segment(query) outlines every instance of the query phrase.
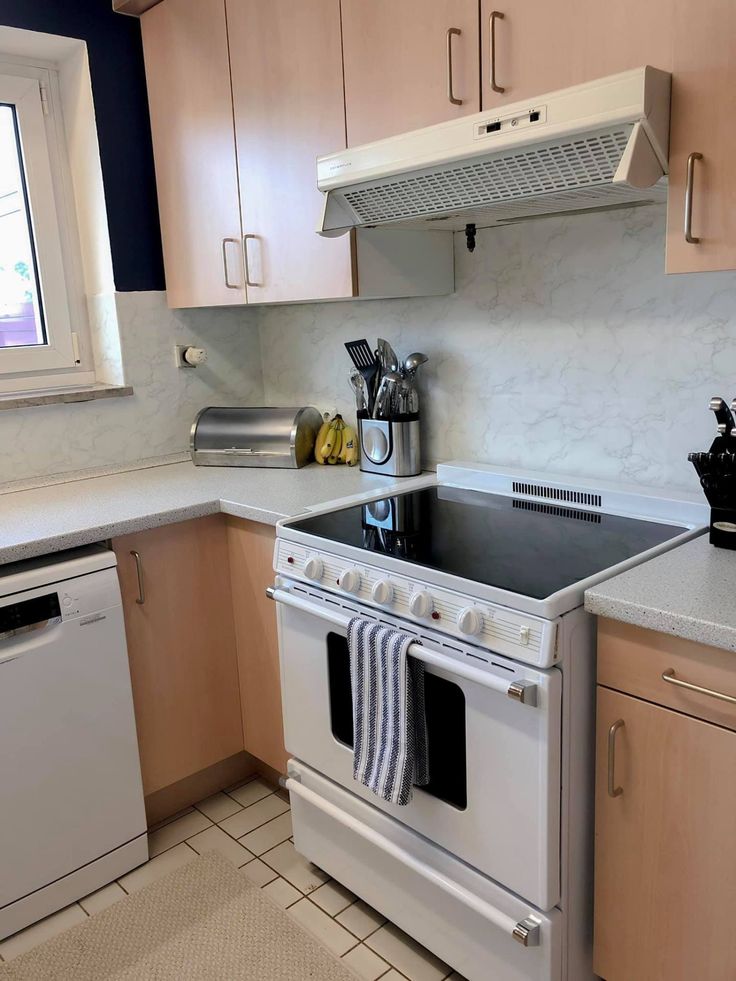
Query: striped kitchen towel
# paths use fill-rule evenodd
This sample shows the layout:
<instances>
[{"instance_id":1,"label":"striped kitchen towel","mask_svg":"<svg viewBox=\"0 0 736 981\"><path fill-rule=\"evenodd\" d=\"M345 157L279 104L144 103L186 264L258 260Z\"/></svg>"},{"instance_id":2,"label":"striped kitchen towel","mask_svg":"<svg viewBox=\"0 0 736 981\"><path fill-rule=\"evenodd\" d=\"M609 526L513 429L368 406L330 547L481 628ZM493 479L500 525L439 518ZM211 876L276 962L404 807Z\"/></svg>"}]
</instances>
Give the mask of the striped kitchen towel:
<instances>
[{"instance_id":1,"label":"striped kitchen towel","mask_svg":"<svg viewBox=\"0 0 736 981\"><path fill-rule=\"evenodd\" d=\"M421 786L429 782L427 755L427 736L424 701L424 663L408 655L408 648L417 640L411 635L356 616L349 623L348 636L353 704L354 750L353 777L385 801L400 805L409 804L413 785Z\"/></svg>"}]
</instances>

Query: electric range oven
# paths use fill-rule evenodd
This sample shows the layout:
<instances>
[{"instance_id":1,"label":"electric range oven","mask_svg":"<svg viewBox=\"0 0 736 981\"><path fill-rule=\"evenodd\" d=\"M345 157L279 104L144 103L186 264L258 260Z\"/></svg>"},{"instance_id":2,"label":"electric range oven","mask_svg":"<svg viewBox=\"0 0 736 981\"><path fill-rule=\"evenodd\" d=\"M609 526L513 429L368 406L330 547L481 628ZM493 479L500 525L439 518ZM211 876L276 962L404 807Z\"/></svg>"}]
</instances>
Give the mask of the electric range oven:
<instances>
[{"instance_id":1,"label":"electric range oven","mask_svg":"<svg viewBox=\"0 0 736 981\"><path fill-rule=\"evenodd\" d=\"M289 520L279 525L275 556L276 583L269 593L277 601L285 736L296 848L469 978L514 981L577 981L591 978L592 782L594 718L594 621L581 607L584 586L696 534L701 512L658 499L610 495L618 513L606 510L604 496L557 481L533 483L491 471L463 470L440 468L436 485ZM424 661L430 781L404 807L384 802L352 778L353 727L347 625L356 614L405 631L415 637L409 655Z\"/></svg>"}]
</instances>

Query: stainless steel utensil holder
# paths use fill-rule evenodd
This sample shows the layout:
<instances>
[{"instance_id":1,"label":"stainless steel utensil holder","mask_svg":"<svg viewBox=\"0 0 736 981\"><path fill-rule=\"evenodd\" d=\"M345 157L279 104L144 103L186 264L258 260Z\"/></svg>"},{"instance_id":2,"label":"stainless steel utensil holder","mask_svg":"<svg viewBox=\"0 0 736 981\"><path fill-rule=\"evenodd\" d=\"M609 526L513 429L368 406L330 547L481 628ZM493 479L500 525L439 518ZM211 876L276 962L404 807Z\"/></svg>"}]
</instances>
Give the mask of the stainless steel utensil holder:
<instances>
[{"instance_id":1,"label":"stainless steel utensil holder","mask_svg":"<svg viewBox=\"0 0 736 981\"><path fill-rule=\"evenodd\" d=\"M382 420L359 416L358 420L361 452L360 470L371 473L380 473L392 476L414 476L421 472L420 424L418 415L409 415L391 420Z\"/></svg>"}]
</instances>

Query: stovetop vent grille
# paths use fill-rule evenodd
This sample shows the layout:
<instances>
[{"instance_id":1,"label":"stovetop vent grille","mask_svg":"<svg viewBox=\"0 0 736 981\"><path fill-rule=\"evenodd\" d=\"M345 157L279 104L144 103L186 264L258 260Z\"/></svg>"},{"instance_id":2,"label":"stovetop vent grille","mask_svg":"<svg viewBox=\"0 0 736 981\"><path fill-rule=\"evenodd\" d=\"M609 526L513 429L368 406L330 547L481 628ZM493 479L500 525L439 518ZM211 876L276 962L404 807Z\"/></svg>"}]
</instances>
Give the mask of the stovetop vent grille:
<instances>
[{"instance_id":1,"label":"stovetop vent grille","mask_svg":"<svg viewBox=\"0 0 736 981\"><path fill-rule=\"evenodd\" d=\"M513 481L513 493L531 497L542 498L548 500L569 502L585 506L602 507L602 496L596 493L558 488L517 481Z\"/></svg>"},{"instance_id":2,"label":"stovetop vent grille","mask_svg":"<svg viewBox=\"0 0 736 981\"><path fill-rule=\"evenodd\" d=\"M513 506L514 508L542 513L600 524L601 522L601 515L595 512L582 511L567 507L551 504L519 499L513 499Z\"/></svg>"}]
</instances>

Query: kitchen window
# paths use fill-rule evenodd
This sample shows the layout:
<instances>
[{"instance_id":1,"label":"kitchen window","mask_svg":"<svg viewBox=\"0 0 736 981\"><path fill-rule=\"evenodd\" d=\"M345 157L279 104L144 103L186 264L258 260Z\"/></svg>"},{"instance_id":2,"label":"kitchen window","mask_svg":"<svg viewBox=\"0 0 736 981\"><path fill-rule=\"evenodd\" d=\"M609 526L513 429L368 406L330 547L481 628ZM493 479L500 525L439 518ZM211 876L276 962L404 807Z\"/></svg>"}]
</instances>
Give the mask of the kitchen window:
<instances>
[{"instance_id":1,"label":"kitchen window","mask_svg":"<svg viewBox=\"0 0 736 981\"><path fill-rule=\"evenodd\" d=\"M79 243L68 183L66 154L55 72L25 64L0 63L0 392L48 388L93 381L81 370L77 328L86 328L85 311L79 309Z\"/></svg>"}]
</instances>

